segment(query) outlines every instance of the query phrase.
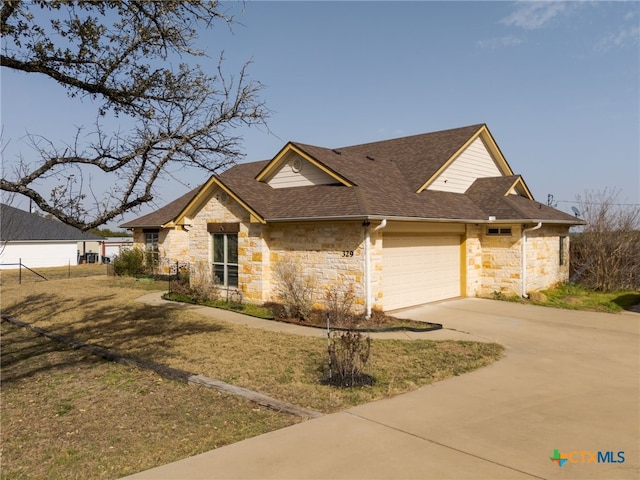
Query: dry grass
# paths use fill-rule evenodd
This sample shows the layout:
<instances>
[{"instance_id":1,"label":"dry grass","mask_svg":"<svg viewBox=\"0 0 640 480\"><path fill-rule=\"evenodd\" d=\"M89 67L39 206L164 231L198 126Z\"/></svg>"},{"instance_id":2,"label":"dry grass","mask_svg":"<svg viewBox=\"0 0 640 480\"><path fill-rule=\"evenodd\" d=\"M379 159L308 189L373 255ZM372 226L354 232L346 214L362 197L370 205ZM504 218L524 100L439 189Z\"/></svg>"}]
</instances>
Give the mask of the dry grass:
<instances>
[{"instance_id":1,"label":"dry grass","mask_svg":"<svg viewBox=\"0 0 640 480\"><path fill-rule=\"evenodd\" d=\"M246 401L206 389L164 380L153 374L115 364L63 348L58 344L3 322L2 327L2 479L105 479L116 478L177 460L295 423L297 418L263 409Z\"/></svg>"},{"instance_id":2,"label":"dry grass","mask_svg":"<svg viewBox=\"0 0 640 480\"><path fill-rule=\"evenodd\" d=\"M161 464L293 423L298 420L263 410L248 403L200 388L163 381L155 375L104 362L3 324L2 349L2 413L3 478L112 478ZM414 389L419 386L486 365L500 357L503 349L499 345L459 342L401 341L373 341L372 360L366 371L378 380L374 386L346 390L319 384L326 364L326 340L251 329L196 315L180 305L156 307L134 301L148 289L163 289L165 285L136 282L132 279L102 276L18 285L2 281L2 312L42 327L136 357L215 378L312 409L329 412Z\"/></svg>"},{"instance_id":3,"label":"dry grass","mask_svg":"<svg viewBox=\"0 0 640 480\"><path fill-rule=\"evenodd\" d=\"M20 272L18 268L0 270L0 285L6 286L19 284L20 280L23 284L28 284L45 281L34 272L42 275L49 280L56 280L74 278L82 278L103 275L107 275L110 266L106 264L85 264L81 265L47 268L35 268L31 271L23 267Z\"/></svg>"}]
</instances>

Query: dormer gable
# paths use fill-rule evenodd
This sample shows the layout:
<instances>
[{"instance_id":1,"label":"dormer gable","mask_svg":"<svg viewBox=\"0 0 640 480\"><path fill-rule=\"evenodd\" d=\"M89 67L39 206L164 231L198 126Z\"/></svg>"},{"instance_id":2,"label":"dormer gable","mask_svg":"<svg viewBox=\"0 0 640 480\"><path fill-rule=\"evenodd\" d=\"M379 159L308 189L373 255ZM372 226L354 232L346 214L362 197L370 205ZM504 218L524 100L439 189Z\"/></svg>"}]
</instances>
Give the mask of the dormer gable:
<instances>
[{"instance_id":1,"label":"dormer gable","mask_svg":"<svg viewBox=\"0 0 640 480\"><path fill-rule=\"evenodd\" d=\"M504 195L516 195L528 198L534 200L532 195L521 176L517 174L517 178L509 190Z\"/></svg>"},{"instance_id":2,"label":"dormer gable","mask_svg":"<svg viewBox=\"0 0 640 480\"><path fill-rule=\"evenodd\" d=\"M267 165L256 177L257 181L265 183L275 189L322 185L335 185L354 186L351 182L321 161L317 157L307 152L303 145L289 142ZM319 147L313 147L314 151Z\"/></svg>"},{"instance_id":3,"label":"dormer gable","mask_svg":"<svg viewBox=\"0 0 640 480\"><path fill-rule=\"evenodd\" d=\"M533 197L521 176L519 175L509 175L511 176L485 177L476 179L473 183L464 193L473 198L486 198L507 197L512 195L524 197L533 201Z\"/></svg>"},{"instance_id":4,"label":"dormer gable","mask_svg":"<svg viewBox=\"0 0 640 480\"><path fill-rule=\"evenodd\" d=\"M423 185L418 191L427 190L441 191L457 193L463 193L479 178L505 176L513 175L512 171L492 137L486 126L482 125L475 134L468 139Z\"/></svg>"}]
</instances>

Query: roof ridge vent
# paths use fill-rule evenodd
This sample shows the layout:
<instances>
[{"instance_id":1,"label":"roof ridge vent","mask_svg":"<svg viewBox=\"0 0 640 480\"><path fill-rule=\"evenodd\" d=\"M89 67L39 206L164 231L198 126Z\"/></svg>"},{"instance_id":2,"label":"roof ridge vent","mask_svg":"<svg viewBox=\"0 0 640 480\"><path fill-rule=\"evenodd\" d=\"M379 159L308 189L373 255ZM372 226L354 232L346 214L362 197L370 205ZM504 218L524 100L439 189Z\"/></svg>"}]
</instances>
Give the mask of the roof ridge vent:
<instances>
[{"instance_id":1,"label":"roof ridge vent","mask_svg":"<svg viewBox=\"0 0 640 480\"><path fill-rule=\"evenodd\" d=\"M366 155L366 158L369 160L374 161L375 159L375 158L369 155Z\"/></svg>"},{"instance_id":2,"label":"roof ridge vent","mask_svg":"<svg viewBox=\"0 0 640 480\"><path fill-rule=\"evenodd\" d=\"M336 149L332 149L332 152L338 155L341 155L342 152L340 150Z\"/></svg>"}]
</instances>

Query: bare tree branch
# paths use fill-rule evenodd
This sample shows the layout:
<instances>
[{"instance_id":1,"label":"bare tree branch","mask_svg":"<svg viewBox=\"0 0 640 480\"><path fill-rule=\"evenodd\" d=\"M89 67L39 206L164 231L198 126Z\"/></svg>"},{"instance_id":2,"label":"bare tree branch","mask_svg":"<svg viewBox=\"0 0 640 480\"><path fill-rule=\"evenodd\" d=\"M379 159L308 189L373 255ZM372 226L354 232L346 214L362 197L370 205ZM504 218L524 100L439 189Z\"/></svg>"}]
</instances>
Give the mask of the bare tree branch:
<instances>
[{"instance_id":1,"label":"bare tree branch","mask_svg":"<svg viewBox=\"0 0 640 480\"><path fill-rule=\"evenodd\" d=\"M84 230L95 228L130 210L153 200L155 183L171 167L195 167L214 173L234 163L241 155L241 138L232 134L233 130L241 126L265 125L269 112L259 97L263 86L247 77L248 62L241 69L236 79L223 73L223 59L221 54L215 76L206 75L200 68L184 62L176 66L171 65L172 56L187 57L204 56L192 46L200 28L211 28L217 20L229 25L233 20L220 11L218 3L198 0L183 2L169 0L150 2L127 0L99 2L61 0L52 2L5 1L0 12L0 29L3 36L2 67L46 76L66 90L70 98L89 97L97 107L95 129L88 133L85 127L78 128L71 142L47 138L32 132L28 137L38 158L27 162L21 157L15 158L13 175L3 175L0 188L5 191L27 196L41 209L68 224ZM112 177L112 188L99 198L93 185L81 181L105 176ZM107 131L106 120L115 116L134 126L127 131ZM45 179L58 179L58 184L47 195L41 185ZM73 181L69 180L69 171L72 167L81 169Z\"/></svg>"}]
</instances>

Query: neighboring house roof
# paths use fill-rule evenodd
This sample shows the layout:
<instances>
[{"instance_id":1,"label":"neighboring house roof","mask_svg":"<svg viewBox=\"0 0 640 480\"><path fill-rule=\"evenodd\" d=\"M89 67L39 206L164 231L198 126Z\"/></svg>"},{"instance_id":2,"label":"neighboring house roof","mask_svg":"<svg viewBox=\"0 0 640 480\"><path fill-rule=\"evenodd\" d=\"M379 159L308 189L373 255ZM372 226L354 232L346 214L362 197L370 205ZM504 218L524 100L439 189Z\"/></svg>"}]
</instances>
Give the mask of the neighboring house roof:
<instances>
[{"instance_id":1,"label":"neighboring house roof","mask_svg":"<svg viewBox=\"0 0 640 480\"><path fill-rule=\"evenodd\" d=\"M331 149L291 141L271 160L236 165L158 211L123 225L124 228L151 226L178 224L214 189L222 188L249 211L256 219L264 223L295 220L387 218L440 221L487 222L490 218L526 223L536 221L567 224L583 224L582 220L536 202L521 177L514 174L485 125L480 124L460 128L365 144ZM494 171L501 176L479 178L463 192L439 191L428 187L478 138L495 163ZM324 184L275 188L268 183L293 156L302 157L325 176Z\"/></svg>"},{"instance_id":2,"label":"neighboring house roof","mask_svg":"<svg viewBox=\"0 0 640 480\"><path fill-rule=\"evenodd\" d=\"M4 204L0 204L0 240L4 242L21 241L102 241L104 238L94 234L83 232L76 228L62 223L56 220L52 220Z\"/></svg>"}]
</instances>

